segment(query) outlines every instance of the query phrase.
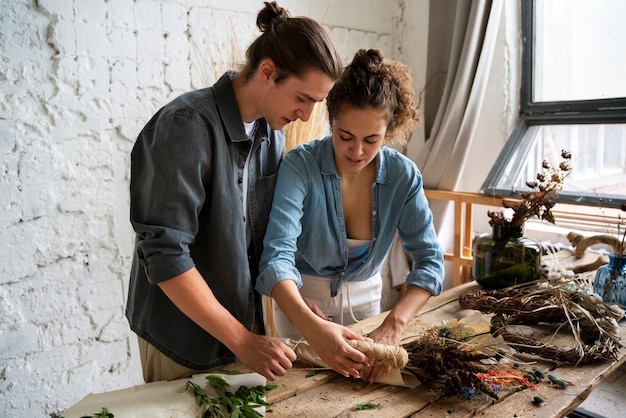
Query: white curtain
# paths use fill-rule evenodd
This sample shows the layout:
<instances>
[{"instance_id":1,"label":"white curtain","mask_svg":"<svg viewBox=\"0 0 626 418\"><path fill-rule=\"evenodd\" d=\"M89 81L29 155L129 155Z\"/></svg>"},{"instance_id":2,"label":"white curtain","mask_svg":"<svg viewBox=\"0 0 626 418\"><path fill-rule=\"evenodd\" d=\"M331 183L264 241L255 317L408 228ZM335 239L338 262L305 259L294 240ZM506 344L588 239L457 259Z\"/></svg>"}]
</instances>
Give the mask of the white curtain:
<instances>
[{"instance_id":1,"label":"white curtain","mask_svg":"<svg viewBox=\"0 0 626 418\"><path fill-rule=\"evenodd\" d=\"M431 0L429 8L429 30L426 85L424 91L424 114L425 142L421 144L416 155L409 154L421 170L426 188L446 190L455 190L465 165L484 98L502 13L503 0ZM453 214L451 204L439 201L430 201L434 222L444 250L449 252L452 242ZM392 284L397 285L403 283L410 266L406 264L402 246L396 242L392 248L388 258Z\"/></svg>"},{"instance_id":2,"label":"white curtain","mask_svg":"<svg viewBox=\"0 0 626 418\"><path fill-rule=\"evenodd\" d=\"M433 81L432 85L427 84L425 94L425 115L426 141L415 160L423 174L426 188L454 190L457 185L466 160L483 102L502 12L502 1L476 0L431 0L430 7L427 78ZM439 90L435 81L440 74L445 77L444 87ZM450 33L452 38L446 37L445 33Z\"/></svg>"}]
</instances>

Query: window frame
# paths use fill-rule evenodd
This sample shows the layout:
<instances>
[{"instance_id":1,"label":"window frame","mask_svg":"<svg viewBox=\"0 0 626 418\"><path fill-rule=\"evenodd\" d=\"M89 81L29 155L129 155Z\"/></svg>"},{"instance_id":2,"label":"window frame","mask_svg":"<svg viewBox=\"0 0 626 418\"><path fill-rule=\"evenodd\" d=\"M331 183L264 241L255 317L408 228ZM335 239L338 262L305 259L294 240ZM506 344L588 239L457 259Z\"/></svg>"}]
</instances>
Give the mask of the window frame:
<instances>
[{"instance_id":1,"label":"window frame","mask_svg":"<svg viewBox=\"0 0 626 418\"><path fill-rule=\"evenodd\" d=\"M519 197L524 190L514 188L506 189L499 189L494 186L503 175L508 162L512 159L515 153L522 146L522 140L529 127L539 125L573 124L626 123L626 97L619 98L592 100L534 102L533 95L534 76L533 72L534 62L534 13L536 0L521 1L521 46L522 50L520 98L520 114L518 123L506 142L501 152L481 188L480 192L491 196L502 197ZM557 200L558 202L596 206L622 208L626 208L626 201L612 195L598 195L594 193L572 192L562 191ZM517 162L520 166L522 161Z\"/></svg>"}]
</instances>

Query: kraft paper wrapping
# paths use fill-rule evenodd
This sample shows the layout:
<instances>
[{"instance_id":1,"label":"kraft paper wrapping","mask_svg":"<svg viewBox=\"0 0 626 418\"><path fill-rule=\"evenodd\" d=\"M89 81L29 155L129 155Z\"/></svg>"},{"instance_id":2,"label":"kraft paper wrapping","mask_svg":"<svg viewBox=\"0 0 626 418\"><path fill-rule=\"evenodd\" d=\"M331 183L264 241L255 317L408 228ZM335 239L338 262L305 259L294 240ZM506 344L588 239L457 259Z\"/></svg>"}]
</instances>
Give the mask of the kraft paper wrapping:
<instances>
[{"instance_id":1,"label":"kraft paper wrapping","mask_svg":"<svg viewBox=\"0 0 626 418\"><path fill-rule=\"evenodd\" d=\"M388 374L384 377L379 375L375 380L375 383L380 383L390 385L412 388L417 387L421 382L412 374L396 368L391 368ZM297 355L298 359L319 367L328 368L330 369L328 365L324 363L321 359L309 345L305 340L296 341L288 338L286 339L280 339L294 350Z\"/></svg>"},{"instance_id":2,"label":"kraft paper wrapping","mask_svg":"<svg viewBox=\"0 0 626 418\"><path fill-rule=\"evenodd\" d=\"M209 396L216 397L216 393L208 383L206 377L210 375L216 375L221 377L231 386L233 393L241 386L253 387L266 384L266 380L262 375L255 373L236 375L224 375L216 373L205 373L186 378L169 381L154 382L115 391L98 394L90 394L65 411L62 416L66 418L79 418L85 416L92 416L96 413L100 413L103 407L107 408L115 417L132 418L159 417L168 418L199 417L201 413L201 408L197 406L192 392L185 392L186 381L191 381L203 387ZM265 407L260 407L255 409L265 416Z\"/></svg>"}]
</instances>

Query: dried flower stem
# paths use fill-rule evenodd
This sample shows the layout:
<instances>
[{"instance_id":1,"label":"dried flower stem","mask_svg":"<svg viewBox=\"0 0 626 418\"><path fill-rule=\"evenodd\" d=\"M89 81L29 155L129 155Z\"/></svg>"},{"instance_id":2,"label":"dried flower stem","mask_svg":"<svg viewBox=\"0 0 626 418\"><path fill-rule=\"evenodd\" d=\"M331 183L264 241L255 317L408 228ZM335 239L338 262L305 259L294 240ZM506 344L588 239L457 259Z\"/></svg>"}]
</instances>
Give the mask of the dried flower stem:
<instances>
[{"instance_id":1,"label":"dried flower stem","mask_svg":"<svg viewBox=\"0 0 626 418\"><path fill-rule=\"evenodd\" d=\"M556 167L544 160L542 165L543 171L537 174L536 181L530 181L525 184L533 190L521 193L522 199L503 199L503 206L513 210L513 215L510 220L505 216L504 211L496 212L492 211L488 211L488 216L491 218L490 225L500 225L518 227L523 226L526 221L532 217L536 217L554 224L555 220L551 210L555 206L555 201L562 189L565 178L571 173L572 167L570 164L571 155L568 151L562 150L561 154L562 162Z\"/></svg>"}]
</instances>

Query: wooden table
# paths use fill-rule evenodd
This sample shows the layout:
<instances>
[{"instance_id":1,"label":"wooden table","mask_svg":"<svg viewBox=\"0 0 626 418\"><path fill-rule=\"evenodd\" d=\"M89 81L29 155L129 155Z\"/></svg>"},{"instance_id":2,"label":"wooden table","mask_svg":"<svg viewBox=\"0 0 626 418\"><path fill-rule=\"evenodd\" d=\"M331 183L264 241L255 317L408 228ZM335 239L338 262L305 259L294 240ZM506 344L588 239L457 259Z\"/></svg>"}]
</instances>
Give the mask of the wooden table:
<instances>
[{"instance_id":1,"label":"wooden table","mask_svg":"<svg viewBox=\"0 0 626 418\"><path fill-rule=\"evenodd\" d=\"M268 392L267 399L273 405L267 413L268 417L468 417L474 416L499 418L512 417L564 417L586 399L600 381L626 361L626 349L622 348L616 361L582 365L563 365L556 367L553 362L538 363L545 370L571 383L567 388L559 388L545 379L535 388L529 388L522 385L507 385L499 392L500 400L495 400L484 394L473 399L445 398L421 385L413 389L379 384L366 385L363 381L343 377L332 371L324 371L312 377L307 377L308 370L298 364L283 377L276 380L277 388ZM459 319L467 315L458 302L459 295L480 288L474 281L443 292L440 296L431 298L409 327L421 327L425 328L453 319ZM387 313L385 313L350 326L358 332L367 333L378 325ZM381 408L370 410L356 410L357 404L380 404ZM626 342L626 324L622 321L620 327L621 342ZM534 395L540 395L545 401L540 405L533 404ZM246 370L242 365L235 365L235 369Z\"/></svg>"}]
</instances>

